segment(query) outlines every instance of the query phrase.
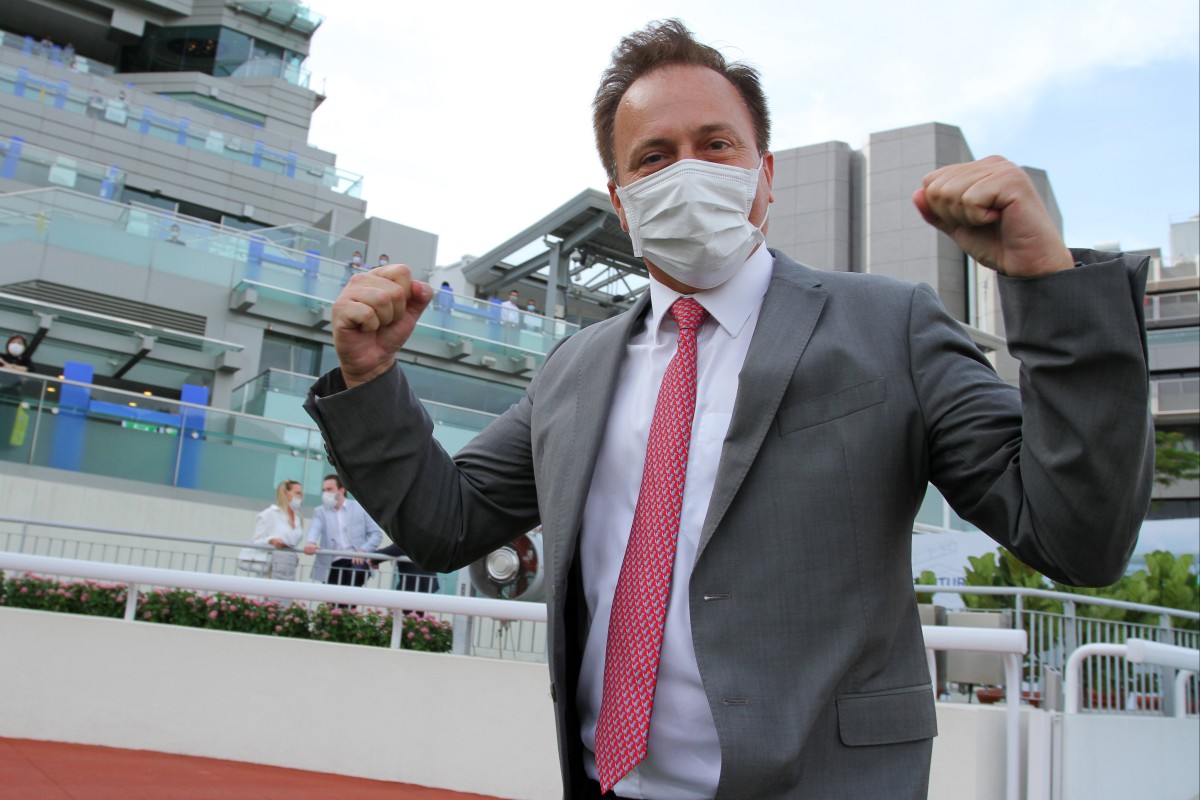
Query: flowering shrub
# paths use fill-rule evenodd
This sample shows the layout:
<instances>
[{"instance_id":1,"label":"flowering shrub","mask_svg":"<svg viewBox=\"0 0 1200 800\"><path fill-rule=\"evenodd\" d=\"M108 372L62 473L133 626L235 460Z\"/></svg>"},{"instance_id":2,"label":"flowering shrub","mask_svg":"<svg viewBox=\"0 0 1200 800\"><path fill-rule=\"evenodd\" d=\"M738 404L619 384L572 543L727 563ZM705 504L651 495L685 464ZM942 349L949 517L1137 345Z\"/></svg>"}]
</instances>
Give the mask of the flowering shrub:
<instances>
[{"instance_id":1,"label":"flowering shrub","mask_svg":"<svg viewBox=\"0 0 1200 800\"><path fill-rule=\"evenodd\" d=\"M16 579L0 582L0 604L11 607L120 618L123 614L126 598L126 587L121 584L104 583L93 581L63 582L35 575L27 575Z\"/></svg>"},{"instance_id":2,"label":"flowering shrub","mask_svg":"<svg viewBox=\"0 0 1200 800\"><path fill-rule=\"evenodd\" d=\"M452 626L449 621L442 621L430 616L419 616L413 612L403 616L403 631L401 637L401 646L406 649L430 652L449 652L453 642Z\"/></svg>"},{"instance_id":3,"label":"flowering shrub","mask_svg":"<svg viewBox=\"0 0 1200 800\"><path fill-rule=\"evenodd\" d=\"M304 606L296 603L285 606L275 601L222 593L207 595L192 590L160 588L139 592L136 619L141 621L236 632L260 634L383 647L390 645L393 623L391 614L380 609L350 610L321 605L311 612ZM64 581L28 574L7 578L0 572L0 606L121 618L124 614L127 586L90 581ZM430 652L449 652L452 644L451 623L409 613L403 619L402 648Z\"/></svg>"},{"instance_id":4,"label":"flowering shrub","mask_svg":"<svg viewBox=\"0 0 1200 800\"><path fill-rule=\"evenodd\" d=\"M392 628L392 618L390 614L376 609L368 609L361 611L344 609L323 605L317 608L311 616L312 638L325 641L367 645L385 647L389 647Z\"/></svg>"}]
</instances>

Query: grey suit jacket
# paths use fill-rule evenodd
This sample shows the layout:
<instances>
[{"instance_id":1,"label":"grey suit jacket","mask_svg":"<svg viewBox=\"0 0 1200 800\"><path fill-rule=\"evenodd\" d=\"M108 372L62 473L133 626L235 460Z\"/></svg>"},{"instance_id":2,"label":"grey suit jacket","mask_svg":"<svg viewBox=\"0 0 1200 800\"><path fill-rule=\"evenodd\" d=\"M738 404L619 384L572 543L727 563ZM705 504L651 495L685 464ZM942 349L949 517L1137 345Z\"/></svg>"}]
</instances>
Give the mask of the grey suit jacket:
<instances>
[{"instance_id":1,"label":"grey suit jacket","mask_svg":"<svg viewBox=\"0 0 1200 800\"><path fill-rule=\"evenodd\" d=\"M874 276L812 270L779 255L744 367L689 588L693 643L723 755L718 798L916 798L925 796L935 715L912 586L910 550L912 523L931 480L959 513L1031 565L1056 579L1075 584L1105 584L1121 576L1149 501L1153 455L1142 305L1146 259L1083 252L1077 269L1035 279L1000 279L1010 351L1022 362L1022 392L1002 383L930 289ZM645 298L630 312L578 332L550 354L525 396L452 459L433 441L432 425L398 369L347 392L337 370L316 383L307 404L344 482L414 559L428 568L449 572L478 558L541 521L545 529L551 678L566 796L583 796L575 683L588 615L579 590L577 550L582 510L626 342L644 315Z\"/></svg>"}]
</instances>

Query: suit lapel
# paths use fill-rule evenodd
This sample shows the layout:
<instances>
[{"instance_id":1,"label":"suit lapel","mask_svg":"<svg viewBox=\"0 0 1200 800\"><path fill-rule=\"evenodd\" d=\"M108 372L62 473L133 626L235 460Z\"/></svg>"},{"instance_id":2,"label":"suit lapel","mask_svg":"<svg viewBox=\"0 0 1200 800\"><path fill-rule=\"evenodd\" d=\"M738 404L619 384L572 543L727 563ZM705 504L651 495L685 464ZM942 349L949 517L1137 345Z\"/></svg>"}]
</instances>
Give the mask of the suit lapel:
<instances>
[{"instance_id":1,"label":"suit lapel","mask_svg":"<svg viewBox=\"0 0 1200 800\"><path fill-rule=\"evenodd\" d=\"M723 447L715 484L699 542L698 558L722 519L756 457L775 418L780 403L812 334L824 304L827 294L815 272L804 268L782 254L775 253L775 267L739 380L739 386L732 417Z\"/></svg>"},{"instance_id":2,"label":"suit lapel","mask_svg":"<svg viewBox=\"0 0 1200 800\"><path fill-rule=\"evenodd\" d=\"M649 292L644 292L632 309L607 324L603 323L575 334L590 336L582 351L574 356L575 401L574 428L577 434L577 449L569 463L563 466L562 479L553 481L558 497L564 500L556 505L555 524L561 545L556 548L554 562L557 589L564 590L582 523L583 513L602 439L605 432L619 373L625 357L626 347L635 327L642 318L649 302Z\"/></svg>"}]
</instances>

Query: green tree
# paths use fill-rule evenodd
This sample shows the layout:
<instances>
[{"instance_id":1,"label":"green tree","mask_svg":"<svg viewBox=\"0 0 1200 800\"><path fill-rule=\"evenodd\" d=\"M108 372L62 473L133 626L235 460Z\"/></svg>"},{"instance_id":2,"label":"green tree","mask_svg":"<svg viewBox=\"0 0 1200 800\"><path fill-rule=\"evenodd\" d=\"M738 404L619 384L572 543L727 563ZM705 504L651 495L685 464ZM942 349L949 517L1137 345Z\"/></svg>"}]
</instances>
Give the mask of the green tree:
<instances>
[{"instance_id":1,"label":"green tree","mask_svg":"<svg viewBox=\"0 0 1200 800\"><path fill-rule=\"evenodd\" d=\"M1155 478L1155 482L1166 487L1183 480L1192 480L1200 478L1200 453L1181 447L1185 442L1184 433L1178 432L1156 431Z\"/></svg>"}]
</instances>

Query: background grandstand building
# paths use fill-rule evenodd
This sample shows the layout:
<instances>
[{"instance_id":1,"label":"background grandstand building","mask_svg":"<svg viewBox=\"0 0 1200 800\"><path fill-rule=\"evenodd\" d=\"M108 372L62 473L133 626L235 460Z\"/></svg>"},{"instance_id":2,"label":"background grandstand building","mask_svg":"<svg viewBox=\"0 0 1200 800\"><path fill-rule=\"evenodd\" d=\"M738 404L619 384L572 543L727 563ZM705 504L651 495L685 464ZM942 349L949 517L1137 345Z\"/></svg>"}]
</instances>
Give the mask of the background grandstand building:
<instances>
[{"instance_id":1,"label":"background grandstand building","mask_svg":"<svg viewBox=\"0 0 1200 800\"><path fill-rule=\"evenodd\" d=\"M437 235L368 215L360 177L338 168L336 155L307 144L311 117L325 99L303 65L321 18L299 3L204 0L74 3L11 0L0 7L0 330L28 338L35 374L7 381L0 395L0 502L9 514L245 540L280 479L299 479L312 506L329 464L300 402L313 377L334 367L329 308L351 273L386 254L442 289L400 359L435 423L436 437L452 452L517 399L555 340L631 306L646 288L647 277L604 193L589 188L483 255L437 267ZM973 157L959 128L933 123L873 134L860 150L838 141L777 150L769 244L815 267L882 274L930 284L1007 380L1016 381L1014 361L1005 352L994 278L913 212L909 194L927 171ZM1195 358L1182 368L1162 362L1160 401L1182 380L1185 410L1159 419L1195 429ZM968 530L931 487L917 520L923 530ZM513 289L541 309L511 324L496 301ZM1195 269L1188 285L1158 284L1192 310L1190 336L1195 340ZM1046 174L1029 170L1056 220L1061 218ZM61 487L87 495L83 502L62 503Z\"/></svg>"}]
</instances>

